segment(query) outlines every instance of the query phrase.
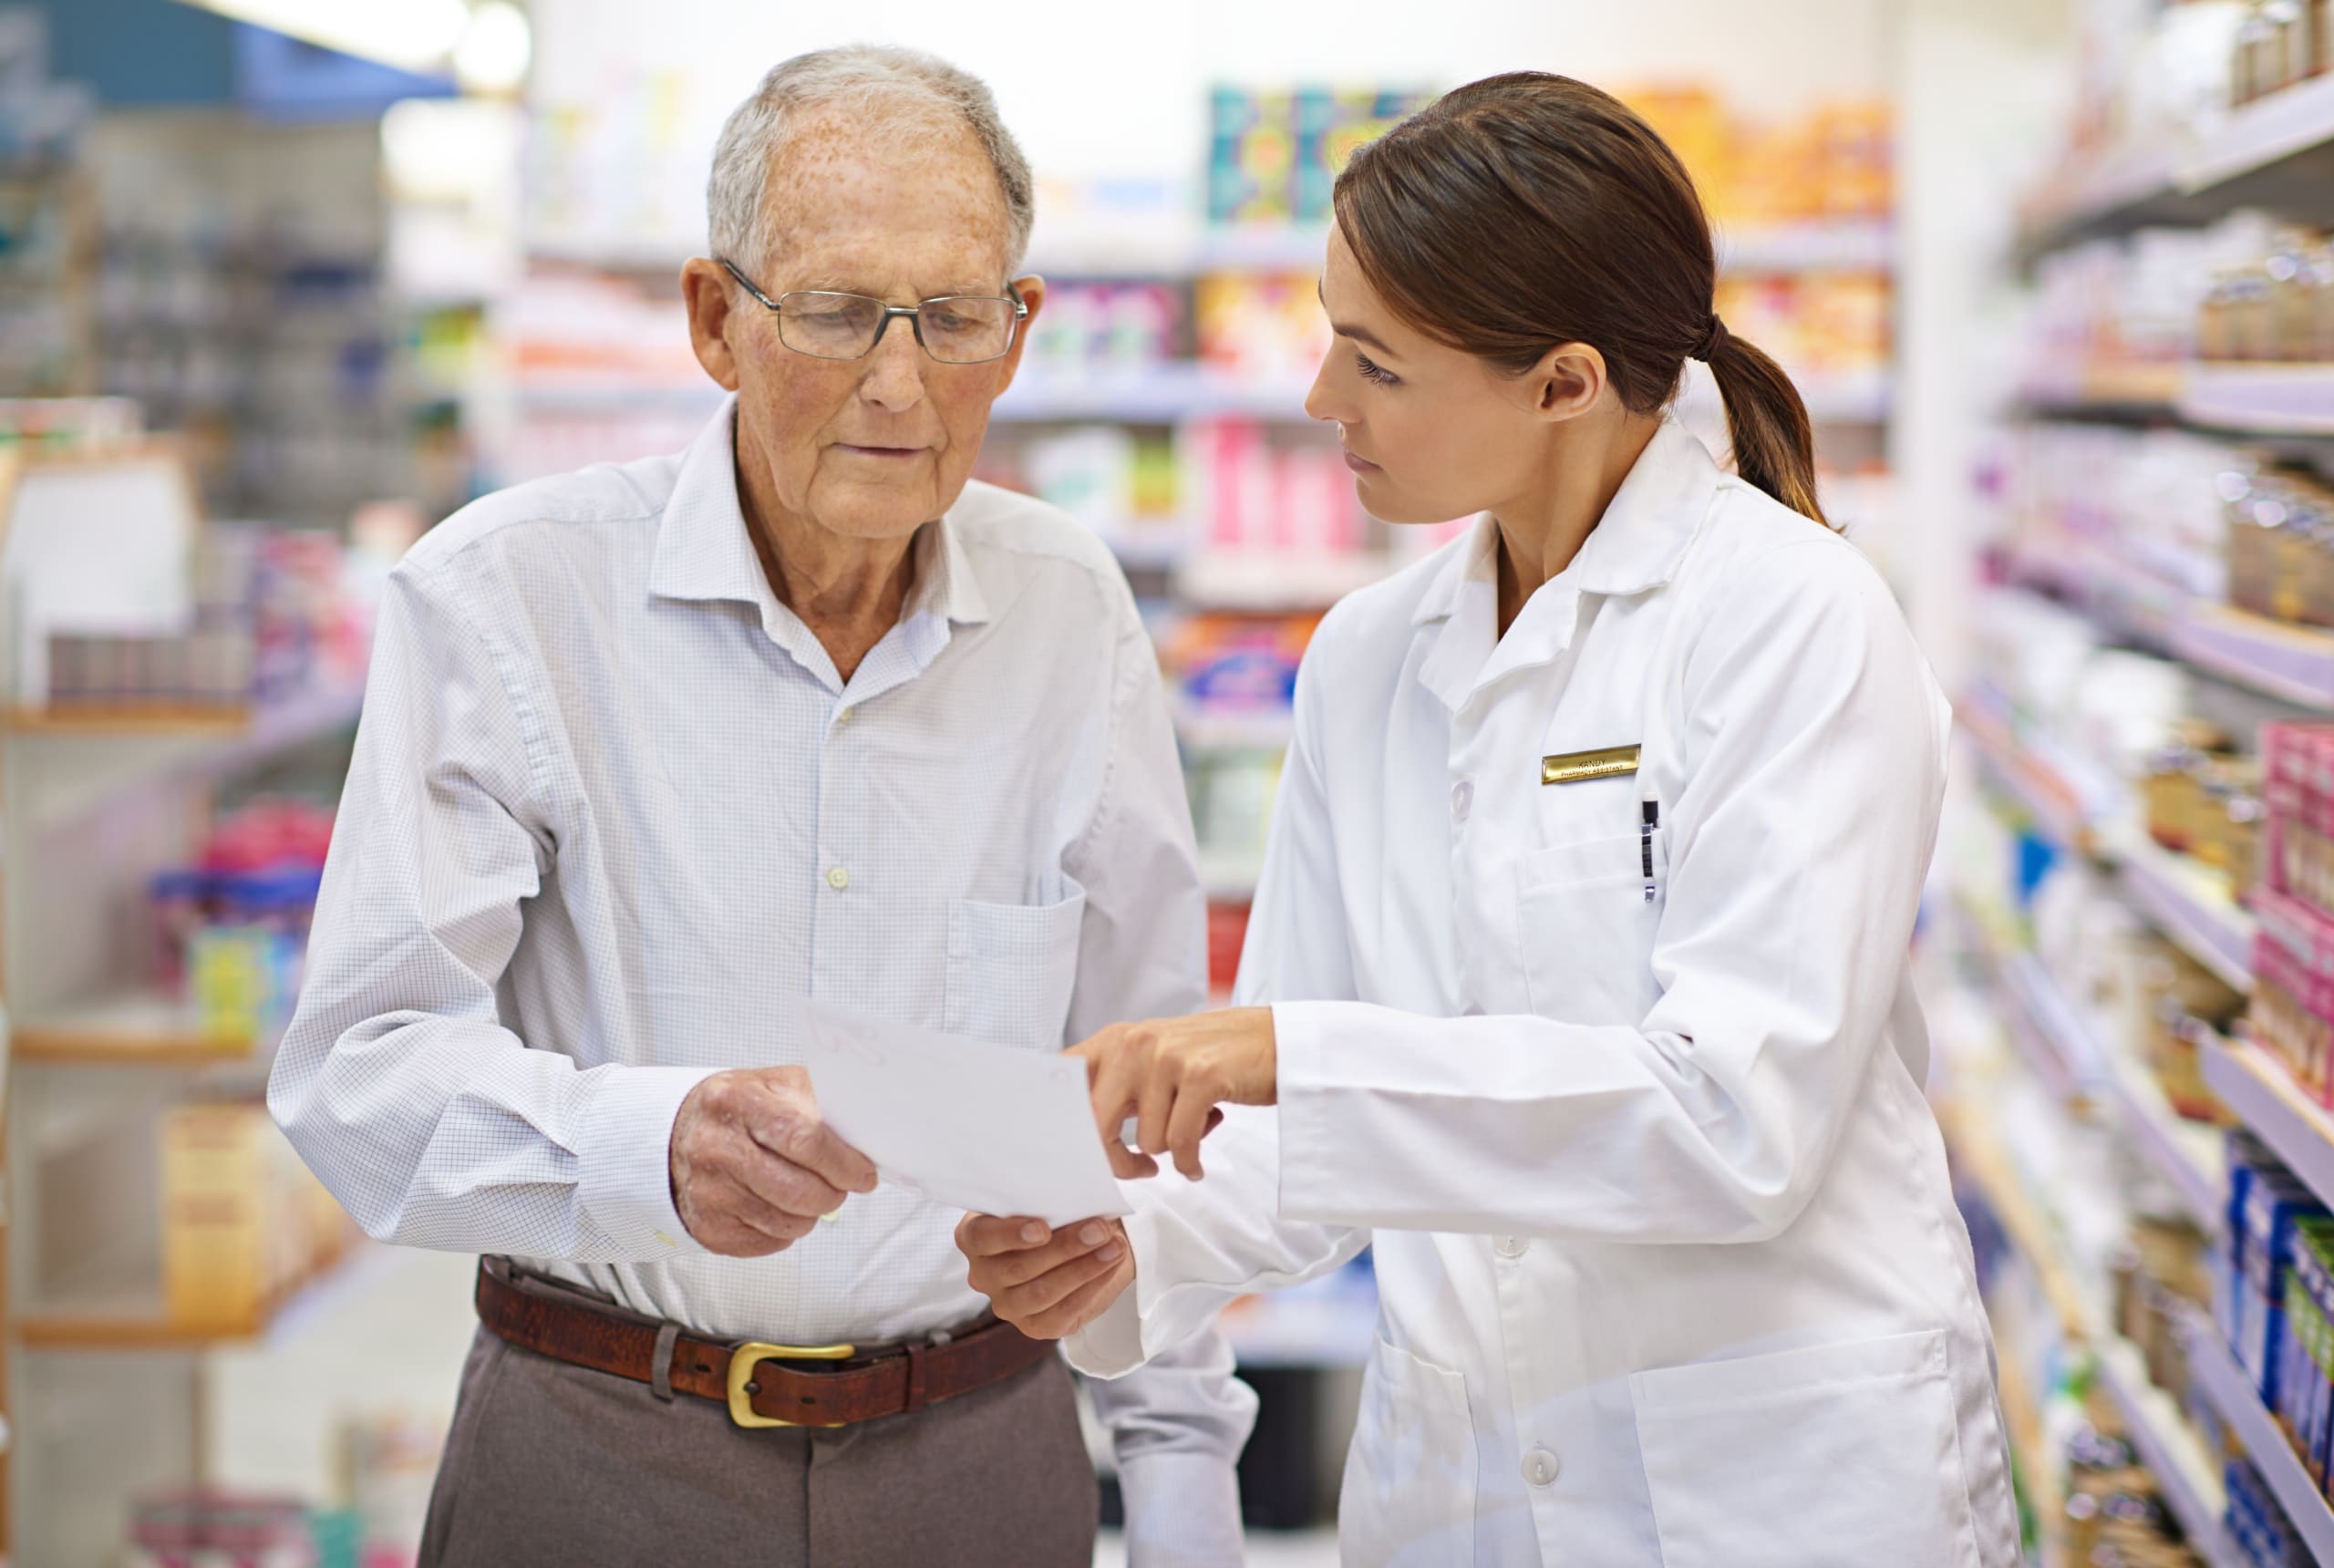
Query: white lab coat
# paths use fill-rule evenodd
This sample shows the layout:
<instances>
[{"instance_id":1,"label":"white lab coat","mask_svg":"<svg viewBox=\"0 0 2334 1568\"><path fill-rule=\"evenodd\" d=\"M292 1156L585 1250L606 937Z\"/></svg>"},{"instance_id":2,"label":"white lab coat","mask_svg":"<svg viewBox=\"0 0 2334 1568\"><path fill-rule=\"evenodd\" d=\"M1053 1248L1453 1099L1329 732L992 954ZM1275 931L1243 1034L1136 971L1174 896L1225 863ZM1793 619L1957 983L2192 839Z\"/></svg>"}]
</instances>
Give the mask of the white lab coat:
<instances>
[{"instance_id":1,"label":"white lab coat","mask_svg":"<svg viewBox=\"0 0 2334 1568\"><path fill-rule=\"evenodd\" d=\"M1180 1340L1234 1295L1319 1274L1372 1242L1382 1306L1339 1509L1347 1563L1693 1568L2011 1568L2019 1553L1989 1335L1937 1128L1922 1094L1928 1046L1907 976L1907 946L1938 815L1949 713L1884 583L1851 545L1723 471L1673 422L1658 433L1578 556L1497 636L1492 523L1336 608L1319 627L1297 685L1296 724L1240 977L1240 1000L1275 1005L1280 1105L1235 1114L1203 1146L1206 1179L1129 1183L1137 1287L1070 1343L1073 1362L1107 1377ZM1544 785L1544 758L1638 744L1637 774Z\"/></svg>"}]
</instances>

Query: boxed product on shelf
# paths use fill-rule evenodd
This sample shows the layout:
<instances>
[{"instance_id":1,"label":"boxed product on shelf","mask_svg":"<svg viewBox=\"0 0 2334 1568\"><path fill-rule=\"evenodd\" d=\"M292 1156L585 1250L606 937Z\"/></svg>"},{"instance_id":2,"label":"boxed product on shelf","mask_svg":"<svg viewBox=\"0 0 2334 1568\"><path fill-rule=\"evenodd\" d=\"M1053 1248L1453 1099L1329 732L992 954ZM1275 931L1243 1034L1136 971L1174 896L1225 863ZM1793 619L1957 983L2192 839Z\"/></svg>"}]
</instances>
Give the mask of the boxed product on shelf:
<instances>
[{"instance_id":1,"label":"boxed product on shelf","mask_svg":"<svg viewBox=\"0 0 2334 1568\"><path fill-rule=\"evenodd\" d=\"M220 1042L222 1048L245 1052L285 1020L297 995L307 938L332 829L331 811L299 800L263 799L249 802L214 826L191 866L163 871L151 880L148 892L155 978L166 994L181 996L191 1005L199 1033Z\"/></svg>"},{"instance_id":2,"label":"boxed product on shelf","mask_svg":"<svg viewBox=\"0 0 2334 1568\"><path fill-rule=\"evenodd\" d=\"M145 1496L132 1501L127 1525L126 1568L320 1568L318 1534L307 1509L298 1499L282 1495L205 1487Z\"/></svg>"},{"instance_id":3,"label":"boxed product on shelf","mask_svg":"<svg viewBox=\"0 0 2334 1568\"><path fill-rule=\"evenodd\" d=\"M1088 282L1073 280L1049 284L1043 309L1030 325L1024 364L1029 368L1067 375L1088 371L1140 369L1173 361L1184 353L1187 302L1181 287L1162 282Z\"/></svg>"},{"instance_id":4,"label":"boxed product on shelf","mask_svg":"<svg viewBox=\"0 0 2334 1568\"><path fill-rule=\"evenodd\" d=\"M2334 1290L2334 1278L2329 1278L2329 1234L2334 1234L2334 1219L2301 1222L2287 1285L2283 1371L2273 1410L2313 1478L2323 1490L2326 1480L2329 1407L2334 1400L2334 1381L2329 1381L2329 1366L2334 1366L2334 1343L2327 1316L2329 1288Z\"/></svg>"},{"instance_id":5,"label":"boxed product on shelf","mask_svg":"<svg viewBox=\"0 0 2334 1568\"><path fill-rule=\"evenodd\" d=\"M1849 98L1818 105L1802 116L1775 123L1734 115L1718 95L1698 85L1653 85L1623 88L1620 96L1669 143L1693 177L1706 205L1722 223L1778 224L1828 219L1881 219L1889 215L1893 203L1893 116L1885 102Z\"/></svg>"},{"instance_id":6,"label":"boxed product on shelf","mask_svg":"<svg viewBox=\"0 0 2334 1568\"><path fill-rule=\"evenodd\" d=\"M1203 274L1194 284L1194 317L1197 355L1203 362L1243 376L1286 380L1310 379L1329 347L1332 336L1317 294L1317 274L1310 272L1265 273L1227 272Z\"/></svg>"},{"instance_id":7,"label":"boxed product on shelf","mask_svg":"<svg viewBox=\"0 0 2334 1568\"><path fill-rule=\"evenodd\" d=\"M162 1114L160 1132L161 1253L164 1296L170 1321L185 1328L246 1332L261 1324L270 1305L342 1253L350 1241L351 1222L275 1129L263 1105L196 1104L171 1108Z\"/></svg>"},{"instance_id":8,"label":"boxed product on shelf","mask_svg":"<svg viewBox=\"0 0 2334 1568\"><path fill-rule=\"evenodd\" d=\"M2263 800L2266 810L2261 874L2267 891L2299 903L2322 918L2334 910L2334 726L2279 722L2262 726ZM2297 916L2281 925L2282 942L2292 958L2311 975L2334 973L2320 963L2316 929Z\"/></svg>"},{"instance_id":9,"label":"boxed product on shelf","mask_svg":"<svg viewBox=\"0 0 2334 1568\"><path fill-rule=\"evenodd\" d=\"M2162 1501L2156 1480L2139 1460L2128 1440L2117 1433L2115 1412L2094 1392L2085 1412L2090 1419L2069 1433L2064 1452L2066 1494L2060 1512L2065 1531L2065 1561L2084 1563L2152 1564L2161 1568L2194 1568L2195 1558L2181 1546L2179 1529Z\"/></svg>"},{"instance_id":10,"label":"boxed product on shelf","mask_svg":"<svg viewBox=\"0 0 2334 1568\"><path fill-rule=\"evenodd\" d=\"M2179 727L2172 742L2152 757L2140 788L2148 834L2158 843L2221 872L2229 878L2233 896L2242 903L2257 876L2263 814L2261 759L2224 749L2219 733L2198 722Z\"/></svg>"},{"instance_id":11,"label":"boxed product on shelf","mask_svg":"<svg viewBox=\"0 0 2334 1568\"><path fill-rule=\"evenodd\" d=\"M1763 347L1795 374L1834 374L1877 371L1890 357L1891 288L1885 273L1856 271L1781 273L1729 272L1719 278L1714 306L1733 330Z\"/></svg>"},{"instance_id":12,"label":"boxed product on shelf","mask_svg":"<svg viewBox=\"0 0 2334 1568\"><path fill-rule=\"evenodd\" d=\"M2312 1558L2308 1547L2257 1469L2240 1455L2228 1459L2225 1474L2226 1502L2225 1526L2230 1543L2248 1568L2311 1568Z\"/></svg>"},{"instance_id":13,"label":"boxed product on shelf","mask_svg":"<svg viewBox=\"0 0 2334 1568\"><path fill-rule=\"evenodd\" d=\"M2246 1179L2233 1187L2232 1234L2237 1272L2230 1285L2237 1332L2231 1347L2265 1403L2275 1405L2283 1369L2287 1284L2303 1221L2326 1216L2326 1206L2297 1177L2275 1162L2243 1166ZM2240 1168L2232 1144L2232 1173Z\"/></svg>"},{"instance_id":14,"label":"boxed product on shelf","mask_svg":"<svg viewBox=\"0 0 2334 1568\"><path fill-rule=\"evenodd\" d=\"M1341 88L1315 84L1262 89L1225 84L1211 89L1210 136L1206 179L1208 220L1223 224L1322 223L1330 218L1330 187L1356 149L1431 101L1436 94L1413 88Z\"/></svg>"},{"instance_id":15,"label":"boxed product on shelf","mask_svg":"<svg viewBox=\"0 0 2334 1568\"><path fill-rule=\"evenodd\" d=\"M38 398L0 397L0 449L46 453L97 451L137 441L144 432L143 413L134 398L109 397Z\"/></svg>"},{"instance_id":16,"label":"boxed product on shelf","mask_svg":"<svg viewBox=\"0 0 2334 1568\"><path fill-rule=\"evenodd\" d=\"M2319 361L2334 359L2334 245L2323 232L2283 228L2271 234L2269 246L2258 254L2219 266L2197 308L2195 356L2205 361Z\"/></svg>"},{"instance_id":17,"label":"boxed product on shelf","mask_svg":"<svg viewBox=\"0 0 2334 1568\"><path fill-rule=\"evenodd\" d=\"M2230 103L2238 107L2295 85L2327 70L2334 47L2329 46L2328 0L2254 0L2236 31L2229 61Z\"/></svg>"},{"instance_id":18,"label":"boxed product on shelf","mask_svg":"<svg viewBox=\"0 0 2334 1568\"><path fill-rule=\"evenodd\" d=\"M1225 417L1194 421L1181 431L1179 454L1183 471L1180 489L1204 519L1200 543L1223 552L1267 552L1313 556L1355 552L1365 547L1366 523L1349 474L1336 446L1315 442L1294 446L1275 444L1257 421Z\"/></svg>"}]
</instances>

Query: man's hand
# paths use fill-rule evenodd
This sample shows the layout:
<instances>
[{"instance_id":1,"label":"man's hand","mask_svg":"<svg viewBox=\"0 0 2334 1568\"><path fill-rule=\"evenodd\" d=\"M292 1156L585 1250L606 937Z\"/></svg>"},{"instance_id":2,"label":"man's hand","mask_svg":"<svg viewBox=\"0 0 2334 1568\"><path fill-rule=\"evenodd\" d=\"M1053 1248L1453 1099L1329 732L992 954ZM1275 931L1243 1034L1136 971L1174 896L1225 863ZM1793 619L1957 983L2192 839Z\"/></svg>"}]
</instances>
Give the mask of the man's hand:
<instances>
[{"instance_id":1,"label":"man's hand","mask_svg":"<svg viewBox=\"0 0 2334 1568\"><path fill-rule=\"evenodd\" d=\"M1103 1314L1134 1279L1136 1270L1123 1225L1117 1219L1092 1219L1055 1231L1036 1219L1010 1219L968 1213L956 1228L956 1243L970 1263L969 1284L991 1300L999 1317L1035 1339L1059 1339L1079 1330Z\"/></svg>"},{"instance_id":2,"label":"man's hand","mask_svg":"<svg viewBox=\"0 0 2334 1568\"><path fill-rule=\"evenodd\" d=\"M1221 1121L1220 1104L1271 1105L1276 1102L1276 1050L1272 1012L1265 1006L1228 1009L1179 1018L1110 1026L1071 1049L1088 1063L1093 1109L1115 1174L1122 1179L1155 1176L1159 1166L1152 1156L1172 1151L1179 1171L1192 1181L1201 1180L1200 1140ZM1137 1119L1137 1153L1128 1150L1121 1132L1129 1116Z\"/></svg>"},{"instance_id":3,"label":"man's hand","mask_svg":"<svg viewBox=\"0 0 2334 1568\"><path fill-rule=\"evenodd\" d=\"M732 1256L761 1256L782 1251L842 1205L849 1192L870 1192L877 1183L875 1166L826 1127L819 1115L807 1070L798 1066L721 1072L701 1081L683 1103L676 1118L669 1146L669 1174L676 1208L692 1237L714 1253Z\"/></svg>"}]
</instances>

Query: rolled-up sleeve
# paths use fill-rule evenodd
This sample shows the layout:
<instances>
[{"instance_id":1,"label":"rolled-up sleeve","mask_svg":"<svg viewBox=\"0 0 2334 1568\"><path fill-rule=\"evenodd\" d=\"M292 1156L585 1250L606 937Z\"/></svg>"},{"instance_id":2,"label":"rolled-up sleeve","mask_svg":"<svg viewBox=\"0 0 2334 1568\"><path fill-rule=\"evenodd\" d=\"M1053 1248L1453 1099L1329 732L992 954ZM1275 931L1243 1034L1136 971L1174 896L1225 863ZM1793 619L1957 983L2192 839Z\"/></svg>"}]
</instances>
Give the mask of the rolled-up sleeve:
<instances>
[{"instance_id":1,"label":"rolled-up sleeve","mask_svg":"<svg viewBox=\"0 0 2334 1568\"><path fill-rule=\"evenodd\" d=\"M557 844L535 718L507 654L462 612L458 594L429 569L409 562L391 576L382 607L365 706L320 894L303 992L270 1077L269 1109L305 1161L371 1236L416 1246L591 1262L645 1260L698 1251L675 1212L666 1166L670 1130L679 1105L705 1072L691 1068L583 1064L558 1042L523 1041L501 1020L497 991L522 934L522 906L541 892Z\"/></svg>"}]
</instances>

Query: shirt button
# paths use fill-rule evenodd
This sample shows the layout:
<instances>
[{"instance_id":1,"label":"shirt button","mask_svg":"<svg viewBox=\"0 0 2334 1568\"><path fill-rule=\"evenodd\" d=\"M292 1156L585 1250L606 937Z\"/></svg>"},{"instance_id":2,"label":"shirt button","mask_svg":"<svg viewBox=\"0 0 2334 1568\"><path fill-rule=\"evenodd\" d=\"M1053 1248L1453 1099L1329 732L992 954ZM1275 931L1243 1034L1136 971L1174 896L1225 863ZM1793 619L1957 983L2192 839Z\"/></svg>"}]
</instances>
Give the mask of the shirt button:
<instances>
[{"instance_id":1,"label":"shirt button","mask_svg":"<svg viewBox=\"0 0 2334 1568\"><path fill-rule=\"evenodd\" d=\"M836 892L846 891L850 882L848 871L839 865L831 869L826 874L826 880L829 886Z\"/></svg>"},{"instance_id":2,"label":"shirt button","mask_svg":"<svg viewBox=\"0 0 2334 1568\"><path fill-rule=\"evenodd\" d=\"M834 718L835 725L839 727L848 723L852 718L855 709L846 707L838 710Z\"/></svg>"},{"instance_id":3,"label":"shirt button","mask_svg":"<svg viewBox=\"0 0 2334 1568\"><path fill-rule=\"evenodd\" d=\"M1502 1235L1495 1240L1494 1250L1497 1256L1504 1260L1513 1260L1523 1257L1528 1250L1529 1243L1525 1238L1511 1235Z\"/></svg>"},{"instance_id":4,"label":"shirt button","mask_svg":"<svg viewBox=\"0 0 2334 1568\"><path fill-rule=\"evenodd\" d=\"M1561 1467L1556 1455L1544 1448L1535 1448L1524 1456L1522 1467L1522 1474L1532 1486L1541 1488L1548 1487L1557 1479Z\"/></svg>"},{"instance_id":5,"label":"shirt button","mask_svg":"<svg viewBox=\"0 0 2334 1568\"><path fill-rule=\"evenodd\" d=\"M1467 820L1470 812L1473 792L1472 781L1462 780L1453 786L1451 795L1451 812L1454 820L1462 822Z\"/></svg>"}]
</instances>

